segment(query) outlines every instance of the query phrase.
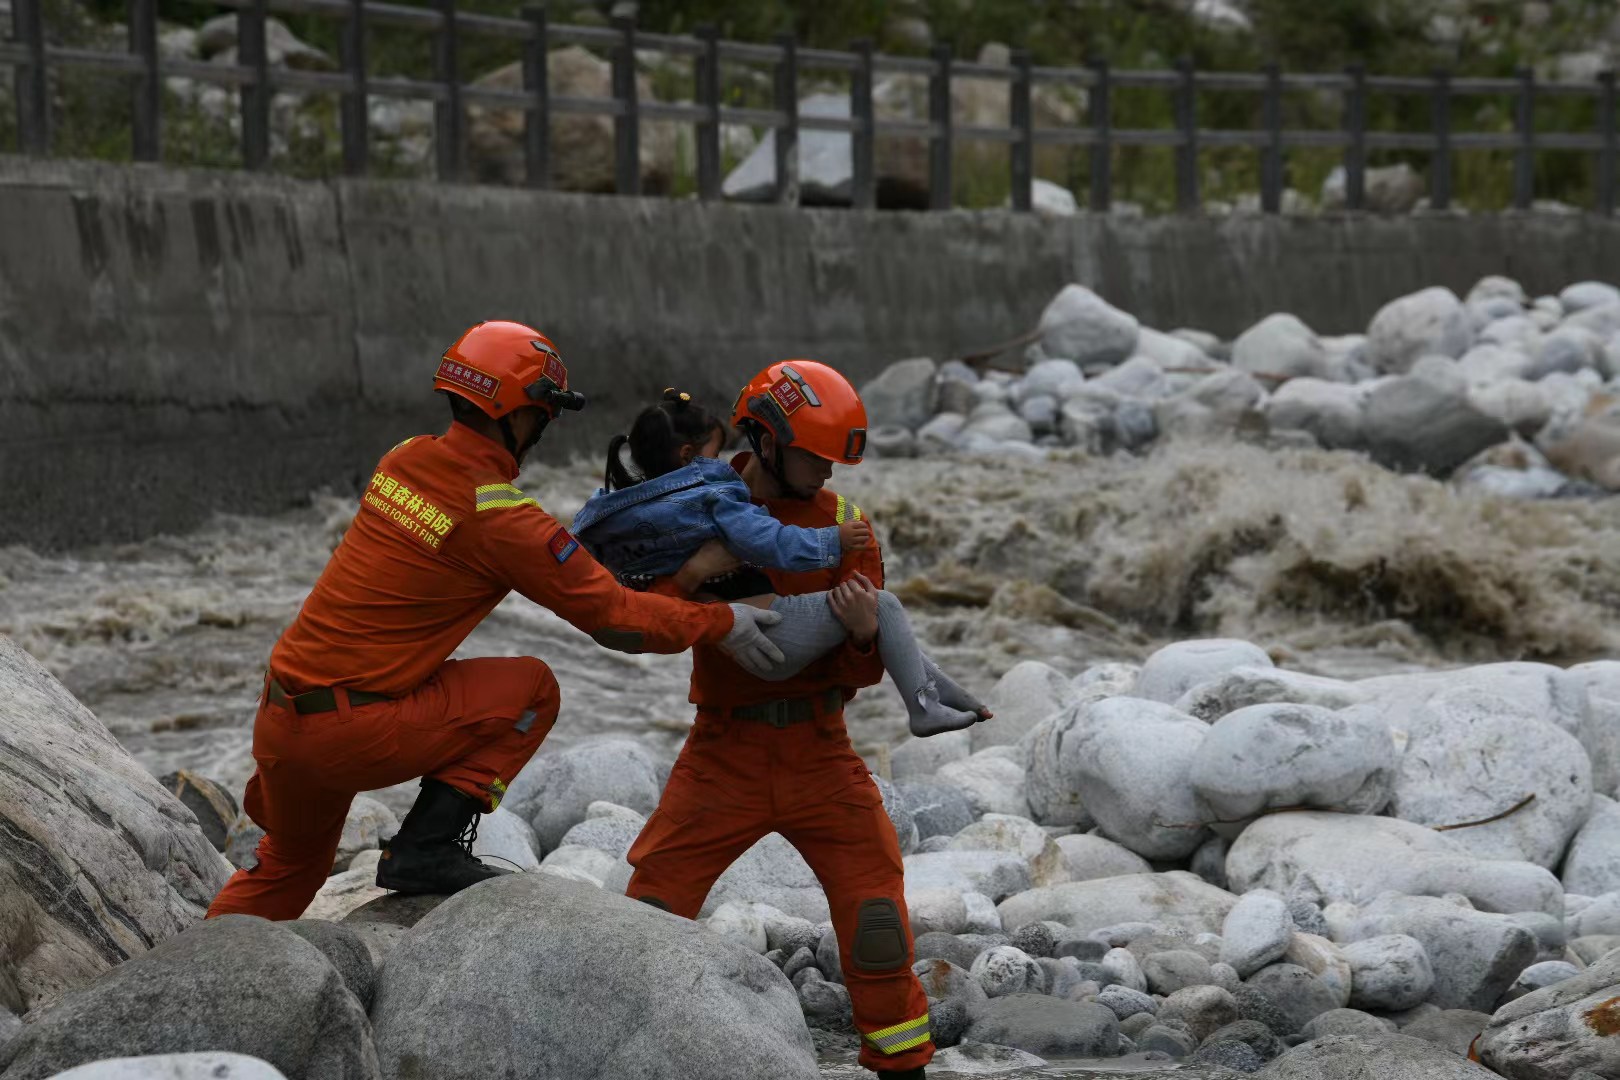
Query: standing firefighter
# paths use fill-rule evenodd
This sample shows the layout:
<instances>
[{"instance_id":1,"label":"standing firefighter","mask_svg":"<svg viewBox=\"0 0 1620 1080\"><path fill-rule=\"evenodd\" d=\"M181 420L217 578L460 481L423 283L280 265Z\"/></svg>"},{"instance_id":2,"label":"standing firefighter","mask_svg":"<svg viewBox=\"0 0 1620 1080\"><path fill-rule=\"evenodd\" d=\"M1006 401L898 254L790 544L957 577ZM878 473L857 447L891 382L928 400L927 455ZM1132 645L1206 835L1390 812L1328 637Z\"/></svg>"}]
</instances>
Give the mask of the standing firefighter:
<instances>
[{"instance_id":1,"label":"standing firefighter","mask_svg":"<svg viewBox=\"0 0 1620 1080\"><path fill-rule=\"evenodd\" d=\"M882 561L875 543L845 554L838 566L805 572L768 571L770 589L781 596L833 590L832 601L849 631L849 641L785 681L762 681L714 649L695 648L691 698L697 707L697 718L656 809L628 855L635 869L627 895L689 918L696 918L715 879L759 838L777 831L800 851L826 891L865 1066L892 1080L919 1080L932 1054L926 994L911 970L913 945L904 898L903 867L898 841L874 781L851 745L843 723L843 707L859 688L877 683L885 670L875 646ZM834 463L857 464L865 452L866 414L859 396L843 375L822 363L796 360L767 367L742 390L732 422L749 437L753 450L732 460L755 500L785 524L820 529L862 517L860 509L824 487Z\"/></svg>"},{"instance_id":2,"label":"standing firefighter","mask_svg":"<svg viewBox=\"0 0 1620 1080\"><path fill-rule=\"evenodd\" d=\"M704 606L626 591L553 519L513 484L523 457L560 413L584 407L552 343L532 327L493 320L469 329L444 355L433 384L450 402L453 421L445 435L409 438L382 458L367 485L354 520L301 610L274 648L254 725L255 770L243 800L250 817L265 830L255 868L235 873L208 914L247 913L277 920L298 918L329 874L353 795L424 776L416 802L383 853L376 883L395 892L450 893L500 873L471 855L478 814L495 810L507 786L536 750L558 716L559 686L546 663L531 657L447 660L464 638L512 589L552 610L608 647L627 652L679 652L697 643L717 644L751 669L781 657L759 631L760 611L742 606Z\"/></svg>"}]
</instances>

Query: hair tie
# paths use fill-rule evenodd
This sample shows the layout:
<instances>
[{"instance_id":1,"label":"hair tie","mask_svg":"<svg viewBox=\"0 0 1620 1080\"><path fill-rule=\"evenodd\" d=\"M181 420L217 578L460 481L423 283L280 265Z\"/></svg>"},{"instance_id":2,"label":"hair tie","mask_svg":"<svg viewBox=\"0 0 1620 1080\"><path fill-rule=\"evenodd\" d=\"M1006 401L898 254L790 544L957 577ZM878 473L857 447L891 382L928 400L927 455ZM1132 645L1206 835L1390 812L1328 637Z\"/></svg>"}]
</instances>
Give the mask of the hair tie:
<instances>
[{"instance_id":1,"label":"hair tie","mask_svg":"<svg viewBox=\"0 0 1620 1080\"><path fill-rule=\"evenodd\" d=\"M684 407L690 403L691 397L689 393L677 391L674 387L667 387L663 392L663 396L665 400L674 403L678 406Z\"/></svg>"}]
</instances>

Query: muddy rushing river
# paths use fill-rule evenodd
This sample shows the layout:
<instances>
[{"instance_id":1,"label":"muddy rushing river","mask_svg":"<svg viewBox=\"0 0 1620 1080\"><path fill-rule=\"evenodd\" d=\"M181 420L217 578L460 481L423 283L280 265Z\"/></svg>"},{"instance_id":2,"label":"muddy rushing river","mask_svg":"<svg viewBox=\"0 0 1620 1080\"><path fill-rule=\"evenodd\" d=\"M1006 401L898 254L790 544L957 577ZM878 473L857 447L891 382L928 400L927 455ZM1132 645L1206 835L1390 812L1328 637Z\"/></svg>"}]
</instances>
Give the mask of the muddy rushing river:
<instances>
[{"instance_id":1,"label":"muddy rushing river","mask_svg":"<svg viewBox=\"0 0 1620 1080\"><path fill-rule=\"evenodd\" d=\"M1182 443L1165 445L1146 458L1059 456L1044 462L978 459L870 461L833 481L874 519L885 548L889 585L906 598L925 642L948 670L981 692L1019 659L1041 659L1073 675L1094 661L1139 659L1167 640L1213 636L1243 637L1262 645L1284 666L1344 677L1500 659L1542 659L1565 663L1615 655L1620 598L1620 501L1518 502L1456 491L1433 480L1393 475L1352 454ZM239 789L250 772L250 721L268 650L308 591L353 513L353 497L317 494L308 506L276 517L221 517L196 533L52 555L0 548L0 626L58 675L154 774L189 767ZM553 665L563 689L563 711L548 748L602 733L632 734L671 756L691 720L685 657L625 656L604 650L548 612L514 595L473 633L458 656L535 654ZM560 466L540 460L519 481L566 522L599 480L595 462ZM904 714L891 687L863 692L850 711L851 733L865 753L904 738Z\"/></svg>"}]
</instances>

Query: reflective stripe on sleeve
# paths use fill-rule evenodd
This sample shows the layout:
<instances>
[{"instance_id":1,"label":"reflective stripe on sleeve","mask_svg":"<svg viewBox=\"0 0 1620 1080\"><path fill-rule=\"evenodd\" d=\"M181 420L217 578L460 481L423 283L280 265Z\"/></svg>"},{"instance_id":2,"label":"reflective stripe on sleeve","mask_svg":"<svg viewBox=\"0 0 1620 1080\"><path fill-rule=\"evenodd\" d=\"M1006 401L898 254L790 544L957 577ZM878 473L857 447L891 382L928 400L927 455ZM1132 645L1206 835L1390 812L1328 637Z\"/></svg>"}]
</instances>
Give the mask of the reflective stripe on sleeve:
<instances>
[{"instance_id":1,"label":"reflective stripe on sleeve","mask_svg":"<svg viewBox=\"0 0 1620 1080\"><path fill-rule=\"evenodd\" d=\"M891 1055L919 1046L930 1038L929 1015L925 1012L921 1017L878 1031L865 1034L864 1038L873 1049L881 1053Z\"/></svg>"},{"instance_id":2,"label":"reflective stripe on sleeve","mask_svg":"<svg viewBox=\"0 0 1620 1080\"><path fill-rule=\"evenodd\" d=\"M515 507L525 505L532 505L539 509L539 503L534 499L525 495L522 490L512 484L493 484L475 488L476 500L476 511L481 512L488 510Z\"/></svg>"}]
</instances>

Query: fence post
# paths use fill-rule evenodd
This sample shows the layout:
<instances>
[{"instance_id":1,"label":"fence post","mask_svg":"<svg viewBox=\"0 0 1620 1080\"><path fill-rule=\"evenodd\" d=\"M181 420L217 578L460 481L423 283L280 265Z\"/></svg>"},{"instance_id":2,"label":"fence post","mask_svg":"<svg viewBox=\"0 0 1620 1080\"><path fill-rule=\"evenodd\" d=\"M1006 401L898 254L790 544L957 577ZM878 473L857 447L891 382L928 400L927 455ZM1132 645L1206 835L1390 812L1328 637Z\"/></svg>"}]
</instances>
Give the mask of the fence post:
<instances>
[{"instance_id":1,"label":"fence post","mask_svg":"<svg viewBox=\"0 0 1620 1080\"><path fill-rule=\"evenodd\" d=\"M457 181L463 178L465 159L465 114L462 103L458 56L458 31L455 0L436 0L441 19L434 41L434 58L435 78L444 90L444 98L435 104L435 142L438 176L441 181Z\"/></svg>"},{"instance_id":2,"label":"fence post","mask_svg":"<svg viewBox=\"0 0 1620 1080\"><path fill-rule=\"evenodd\" d=\"M1516 113L1516 131L1518 138L1514 169L1514 207L1520 210L1528 210L1532 205L1534 190L1534 76L1532 67L1524 66L1518 70L1519 89Z\"/></svg>"},{"instance_id":3,"label":"fence post","mask_svg":"<svg viewBox=\"0 0 1620 1080\"><path fill-rule=\"evenodd\" d=\"M135 161L153 162L161 160L161 134L162 88L159 69L156 0L128 0L127 6L129 51L140 56L144 66L133 82L132 107L132 154Z\"/></svg>"},{"instance_id":4,"label":"fence post","mask_svg":"<svg viewBox=\"0 0 1620 1080\"><path fill-rule=\"evenodd\" d=\"M1345 99L1345 124L1348 140L1344 161L1346 188L1346 209L1353 211L1363 210L1365 202L1365 183L1366 151L1365 146L1367 106L1365 65L1357 62L1346 69L1351 84Z\"/></svg>"},{"instance_id":5,"label":"fence post","mask_svg":"<svg viewBox=\"0 0 1620 1080\"><path fill-rule=\"evenodd\" d=\"M340 45L342 67L350 80L350 87L341 94L341 133L345 174L352 176L364 176L368 170L369 152L369 111L366 60L365 0L349 0L349 9L342 29Z\"/></svg>"},{"instance_id":6,"label":"fence post","mask_svg":"<svg viewBox=\"0 0 1620 1080\"><path fill-rule=\"evenodd\" d=\"M1111 202L1111 119L1109 62L1105 59L1095 58L1089 63L1096 73L1096 80L1089 98L1089 119L1094 135L1090 156L1089 185L1089 206L1093 212L1108 212Z\"/></svg>"},{"instance_id":7,"label":"fence post","mask_svg":"<svg viewBox=\"0 0 1620 1080\"><path fill-rule=\"evenodd\" d=\"M1176 123L1180 134L1176 157L1177 208L1183 212L1197 212L1199 201L1196 89L1196 77L1192 60L1184 57L1177 62L1176 68L1180 76L1175 98Z\"/></svg>"},{"instance_id":8,"label":"fence post","mask_svg":"<svg viewBox=\"0 0 1620 1080\"><path fill-rule=\"evenodd\" d=\"M525 172L527 186L536 189L548 189L551 185L549 152L550 142L549 76L549 36L548 13L544 4L531 4L523 10L531 29L531 36L525 43L523 72L525 89L531 97L525 112Z\"/></svg>"},{"instance_id":9,"label":"fence post","mask_svg":"<svg viewBox=\"0 0 1620 1080\"><path fill-rule=\"evenodd\" d=\"M930 144L930 210L948 210L952 204L952 175L953 123L951 89L952 50L948 44L939 44L933 48L934 70L930 76L929 95L930 122L936 129Z\"/></svg>"},{"instance_id":10,"label":"fence post","mask_svg":"<svg viewBox=\"0 0 1620 1080\"><path fill-rule=\"evenodd\" d=\"M251 170L264 169L269 157L269 120L272 95L266 44L266 0L249 0L238 12L238 59L240 64L250 70L253 80L240 88L240 102L242 151L244 167Z\"/></svg>"},{"instance_id":11,"label":"fence post","mask_svg":"<svg viewBox=\"0 0 1620 1080\"><path fill-rule=\"evenodd\" d=\"M1283 175L1281 70L1278 63L1272 62L1265 66L1266 83L1263 100L1263 118L1267 139L1263 154L1261 176L1261 199L1263 213L1276 214L1281 210Z\"/></svg>"},{"instance_id":12,"label":"fence post","mask_svg":"<svg viewBox=\"0 0 1620 1080\"><path fill-rule=\"evenodd\" d=\"M1011 190L1011 207L1016 212L1028 212L1032 207L1034 136L1031 98L1032 90L1031 59L1027 50L1019 49L1012 52L1012 80L1010 90L1010 122L1015 138L1010 150Z\"/></svg>"},{"instance_id":13,"label":"fence post","mask_svg":"<svg viewBox=\"0 0 1620 1080\"><path fill-rule=\"evenodd\" d=\"M14 80L20 151L26 154L43 155L49 152L49 98L42 12L42 0L12 0L12 24L14 37L29 53L29 59L14 70Z\"/></svg>"},{"instance_id":14,"label":"fence post","mask_svg":"<svg viewBox=\"0 0 1620 1080\"><path fill-rule=\"evenodd\" d=\"M639 195L641 191L641 177L639 143L639 118L635 62L635 21L633 17L622 16L613 20L621 38L612 58L612 76L613 96L623 107L622 113L615 118L615 190L622 195Z\"/></svg>"},{"instance_id":15,"label":"fence post","mask_svg":"<svg viewBox=\"0 0 1620 1080\"><path fill-rule=\"evenodd\" d=\"M1451 108L1450 73L1443 70L1435 70L1434 85L1431 94L1431 112L1435 146L1431 167L1431 184L1430 205L1433 210L1449 210L1452 194Z\"/></svg>"},{"instance_id":16,"label":"fence post","mask_svg":"<svg viewBox=\"0 0 1620 1080\"><path fill-rule=\"evenodd\" d=\"M1598 122L1603 144L1599 154L1597 173L1596 210L1605 215L1613 215L1615 208L1615 194L1618 139L1616 128L1616 74L1613 70L1602 72L1598 77L1600 85L1598 108Z\"/></svg>"},{"instance_id":17,"label":"fence post","mask_svg":"<svg viewBox=\"0 0 1620 1080\"><path fill-rule=\"evenodd\" d=\"M776 110L784 114L783 126L776 129L774 141L775 190L774 197L777 203L791 206L799 203L799 146L798 69L796 39L790 32L778 36L777 43L784 53L775 70L774 99Z\"/></svg>"},{"instance_id":18,"label":"fence post","mask_svg":"<svg viewBox=\"0 0 1620 1080\"><path fill-rule=\"evenodd\" d=\"M873 42L869 39L861 39L852 43L851 48L857 59L851 82L851 116L858 128L851 134L852 169L852 205L854 209L869 210L876 208L875 151L876 134L873 95Z\"/></svg>"},{"instance_id":19,"label":"fence post","mask_svg":"<svg viewBox=\"0 0 1620 1080\"><path fill-rule=\"evenodd\" d=\"M695 135L698 191L701 200L712 201L721 198L721 129L719 117L721 78L718 28L713 24L704 24L696 28L696 35L704 46L695 66L694 99L706 116L697 122Z\"/></svg>"}]
</instances>

